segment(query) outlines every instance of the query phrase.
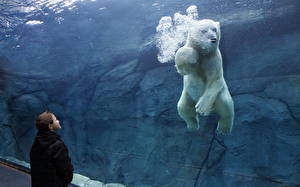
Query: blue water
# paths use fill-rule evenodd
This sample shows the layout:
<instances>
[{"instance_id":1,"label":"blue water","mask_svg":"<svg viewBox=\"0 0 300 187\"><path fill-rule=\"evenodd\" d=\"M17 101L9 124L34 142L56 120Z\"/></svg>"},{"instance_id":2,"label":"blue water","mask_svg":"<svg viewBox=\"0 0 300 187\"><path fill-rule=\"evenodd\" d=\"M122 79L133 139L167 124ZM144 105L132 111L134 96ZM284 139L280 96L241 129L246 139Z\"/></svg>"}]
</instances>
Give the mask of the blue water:
<instances>
[{"instance_id":1,"label":"blue water","mask_svg":"<svg viewBox=\"0 0 300 187\"><path fill-rule=\"evenodd\" d=\"M29 161L29 150L36 132L33 122L36 116L47 108L56 114L63 128L59 133L68 146L76 172L106 183L116 182L135 187L156 186L188 187L199 186L258 186L295 186L300 185L300 59L300 39L299 12L300 4L299 0L207 0L197 1L175 0L68 0L0 0L0 155L16 157L21 160ZM162 16L172 16L176 13L186 14L185 10L192 5L198 6L199 19L209 18L221 23L221 35L220 48L223 58L224 76L235 104L235 120L232 134L228 136L216 135L217 116L201 117L200 130L192 132L188 131L184 122L178 115L176 106L182 90L182 77L177 73L172 59L167 63L160 63L158 57L160 50L157 46L157 27Z\"/></svg>"}]
</instances>

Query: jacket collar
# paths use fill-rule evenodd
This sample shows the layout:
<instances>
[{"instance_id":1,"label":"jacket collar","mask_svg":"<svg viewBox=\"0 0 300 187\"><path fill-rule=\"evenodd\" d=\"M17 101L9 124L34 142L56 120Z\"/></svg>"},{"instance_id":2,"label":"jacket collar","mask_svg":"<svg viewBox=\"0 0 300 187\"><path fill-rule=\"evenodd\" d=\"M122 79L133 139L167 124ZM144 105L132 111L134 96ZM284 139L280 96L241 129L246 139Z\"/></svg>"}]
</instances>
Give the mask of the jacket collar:
<instances>
[{"instance_id":1,"label":"jacket collar","mask_svg":"<svg viewBox=\"0 0 300 187\"><path fill-rule=\"evenodd\" d=\"M51 136L55 137L60 138L60 137L55 131L45 130L39 130L37 134L37 136Z\"/></svg>"}]
</instances>

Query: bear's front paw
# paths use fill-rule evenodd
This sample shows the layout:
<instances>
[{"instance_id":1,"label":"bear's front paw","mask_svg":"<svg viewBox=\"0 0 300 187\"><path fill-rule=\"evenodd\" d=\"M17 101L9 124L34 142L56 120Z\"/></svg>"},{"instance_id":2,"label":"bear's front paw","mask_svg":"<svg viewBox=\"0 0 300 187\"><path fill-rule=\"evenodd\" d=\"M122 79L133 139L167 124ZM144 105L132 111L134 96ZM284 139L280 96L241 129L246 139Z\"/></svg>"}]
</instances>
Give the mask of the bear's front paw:
<instances>
[{"instance_id":1,"label":"bear's front paw","mask_svg":"<svg viewBox=\"0 0 300 187\"><path fill-rule=\"evenodd\" d=\"M201 115L206 116L210 114L212 110L212 106L211 102L207 101L209 100L200 99L196 105L195 108L197 113L199 113Z\"/></svg>"}]
</instances>

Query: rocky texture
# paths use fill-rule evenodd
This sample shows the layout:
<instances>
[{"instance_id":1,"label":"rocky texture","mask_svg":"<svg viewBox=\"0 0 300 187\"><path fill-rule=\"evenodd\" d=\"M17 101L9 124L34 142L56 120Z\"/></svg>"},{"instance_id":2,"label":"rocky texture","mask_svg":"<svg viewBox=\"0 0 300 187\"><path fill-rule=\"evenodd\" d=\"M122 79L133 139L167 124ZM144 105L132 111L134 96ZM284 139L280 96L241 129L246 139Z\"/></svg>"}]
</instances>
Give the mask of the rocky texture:
<instances>
[{"instance_id":1,"label":"rocky texture","mask_svg":"<svg viewBox=\"0 0 300 187\"><path fill-rule=\"evenodd\" d=\"M115 6L108 1L99 2L91 7L82 5L77 11L63 14L64 20L60 25L52 17L44 18L45 24L34 27L22 26L0 43L0 147L0 154L11 156L28 161L28 153L36 131L33 122L35 117L47 107L57 115L63 127L60 133L68 146L76 172L106 183L115 182L138 187L161 186L165 187L232 186L293 186L300 185L300 141L300 71L299 67L300 29L294 18L298 16L295 8L300 2L254 1L249 6L248 1L206 1L200 2L174 1L135 3L121 3ZM161 16L170 15L179 10L183 10L192 3L198 5L201 18L207 17L217 19L219 14L223 17L221 47L223 55L225 76L235 103L235 124L232 135L225 137L215 134L217 116L201 117L201 130L194 132L187 131L183 121L177 116L176 105L182 91L182 79L176 72L172 64L159 64L156 59L157 51L153 41L155 28ZM108 8L101 12L95 11L104 6ZM117 14L121 10L124 15Z\"/></svg>"}]
</instances>

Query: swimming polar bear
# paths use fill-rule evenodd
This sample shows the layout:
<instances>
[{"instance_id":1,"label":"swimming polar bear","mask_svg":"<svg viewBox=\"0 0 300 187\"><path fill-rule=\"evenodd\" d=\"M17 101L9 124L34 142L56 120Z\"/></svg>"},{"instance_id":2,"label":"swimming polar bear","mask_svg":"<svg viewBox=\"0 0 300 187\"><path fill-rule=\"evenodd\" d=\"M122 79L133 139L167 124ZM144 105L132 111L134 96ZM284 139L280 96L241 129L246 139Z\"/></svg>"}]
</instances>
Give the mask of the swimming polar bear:
<instances>
[{"instance_id":1,"label":"swimming polar bear","mask_svg":"<svg viewBox=\"0 0 300 187\"><path fill-rule=\"evenodd\" d=\"M179 74L183 76L183 90L177 106L178 112L180 116L186 123L189 130L197 130L199 127L199 122L197 113L204 116L208 115L212 112L216 112L219 116L217 131L222 134L230 134L232 130L234 118L234 104L223 76L222 57L219 49L220 33L220 23L209 19L202 20L197 20L193 23L193 27L188 32L188 37L186 43L183 47L179 48L175 55L175 66Z\"/></svg>"}]
</instances>

